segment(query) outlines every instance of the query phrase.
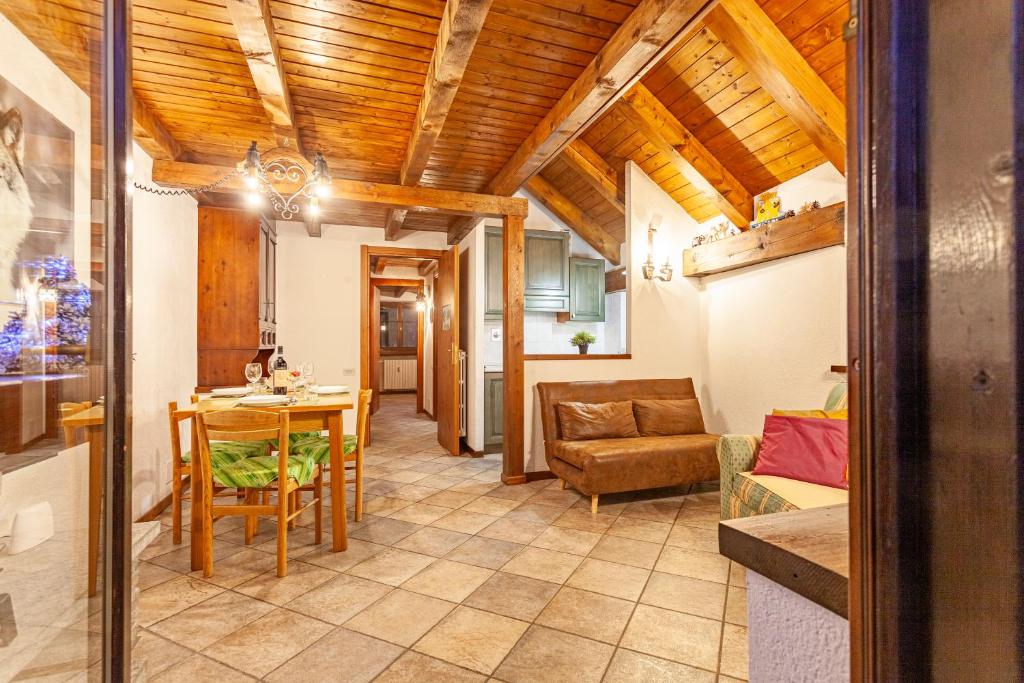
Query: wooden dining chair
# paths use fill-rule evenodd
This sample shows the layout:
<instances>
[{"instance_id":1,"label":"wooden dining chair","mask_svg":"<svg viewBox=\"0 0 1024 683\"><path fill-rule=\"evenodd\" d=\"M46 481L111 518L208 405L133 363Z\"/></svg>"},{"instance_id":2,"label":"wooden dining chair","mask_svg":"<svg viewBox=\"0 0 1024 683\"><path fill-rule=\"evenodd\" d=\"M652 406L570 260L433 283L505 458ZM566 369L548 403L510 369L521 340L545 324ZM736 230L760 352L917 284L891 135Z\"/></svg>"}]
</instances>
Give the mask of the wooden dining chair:
<instances>
[{"instance_id":1,"label":"wooden dining chair","mask_svg":"<svg viewBox=\"0 0 1024 683\"><path fill-rule=\"evenodd\" d=\"M62 420L92 407L92 403L87 401L78 403L72 402L63 402L58 405L59 412L61 417L65 448L69 448L84 442L85 438L78 440L76 432L79 430L75 427L64 425Z\"/></svg>"},{"instance_id":2,"label":"wooden dining chair","mask_svg":"<svg viewBox=\"0 0 1024 683\"><path fill-rule=\"evenodd\" d=\"M256 531L258 516L275 516L277 521L277 576L287 576L287 541L288 523L310 507L320 508L323 481L322 472L312 457L305 455L290 455L289 438L289 411L224 410L196 414L203 477L204 503L203 515L204 577L212 577L213 520L218 517L233 515L245 515L245 542L250 543ZM265 444L276 438L281 447L277 454L242 458L230 463L219 463L212 457L211 442L240 442ZM215 505L213 491L216 485L245 490L244 504ZM293 492L312 482L314 497L309 505L292 510ZM277 492L276 503L263 503L258 498L264 491ZM320 536L320 515L317 515L315 533Z\"/></svg>"},{"instance_id":3,"label":"wooden dining chair","mask_svg":"<svg viewBox=\"0 0 1024 683\"><path fill-rule=\"evenodd\" d=\"M172 475L172 543L177 545L182 542L183 505L188 489L185 485L187 478L191 476L193 455L191 450L182 449L180 423L191 420L194 414L192 411L179 411L177 402L169 402L168 407L169 428L171 443ZM227 464L243 458L267 455L269 451L265 443L227 442L214 442L210 444L212 461ZM225 487L216 486L214 495L223 496ZM225 495L236 495L236 492Z\"/></svg>"},{"instance_id":4,"label":"wooden dining chair","mask_svg":"<svg viewBox=\"0 0 1024 683\"><path fill-rule=\"evenodd\" d=\"M346 464L346 476L350 470L353 474L353 478L344 480L346 484L355 482L355 521L361 521L363 510L363 472L364 450L370 405L372 398L372 389L360 390L358 400L356 434L343 436L343 457ZM292 451L311 456L326 471L330 472L330 451L329 436L317 435L292 442ZM312 490L309 486L299 489L295 505L301 504L301 491ZM318 505L316 512L317 522L319 524L322 513ZM320 533L315 536L315 543L321 543ZM347 463L353 463L351 468Z\"/></svg>"}]
</instances>

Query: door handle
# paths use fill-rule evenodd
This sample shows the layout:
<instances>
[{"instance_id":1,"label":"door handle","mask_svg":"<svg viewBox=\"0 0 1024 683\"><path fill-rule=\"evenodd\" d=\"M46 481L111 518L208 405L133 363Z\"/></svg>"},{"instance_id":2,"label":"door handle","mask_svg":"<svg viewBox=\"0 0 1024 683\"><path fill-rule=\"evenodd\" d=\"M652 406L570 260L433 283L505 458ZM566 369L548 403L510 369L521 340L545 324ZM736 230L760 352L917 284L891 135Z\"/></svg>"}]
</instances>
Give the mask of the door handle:
<instances>
[{"instance_id":1,"label":"door handle","mask_svg":"<svg viewBox=\"0 0 1024 683\"><path fill-rule=\"evenodd\" d=\"M454 341L451 345L451 353L452 365L454 366L458 365L458 348Z\"/></svg>"}]
</instances>

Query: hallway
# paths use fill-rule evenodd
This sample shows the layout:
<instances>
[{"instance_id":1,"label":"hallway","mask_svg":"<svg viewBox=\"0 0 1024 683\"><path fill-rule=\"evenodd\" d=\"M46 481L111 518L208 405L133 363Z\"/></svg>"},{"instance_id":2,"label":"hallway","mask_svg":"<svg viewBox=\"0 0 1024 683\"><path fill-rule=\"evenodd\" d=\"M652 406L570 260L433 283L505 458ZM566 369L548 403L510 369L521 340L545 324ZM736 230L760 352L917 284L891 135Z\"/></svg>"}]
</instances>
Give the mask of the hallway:
<instances>
[{"instance_id":1,"label":"hallway","mask_svg":"<svg viewBox=\"0 0 1024 683\"><path fill-rule=\"evenodd\" d=\"M322 546L313 545L311 513L289 537L289 576L281 580L274 575L274 525L264 519L253 546L244 546L240 518L217 522L213 578L188 570L189 546L171 546L169 525L143 556L139 618L144 628L137 652L155 681L245 680L366 681L595 681L730 681L747 678L746 592L743 570L717 553L718 491L665 490L610 496L597 515L589 513L589 500L549 479L514 487L500 485L501 454L475 458L452 458L435 443L435 423L409 409L407 396L384 397L376 420L374 445L366 450L366 510L362 522L350 521L349 550L332 554L328 533Z\"/></svg>"}]
</instances>

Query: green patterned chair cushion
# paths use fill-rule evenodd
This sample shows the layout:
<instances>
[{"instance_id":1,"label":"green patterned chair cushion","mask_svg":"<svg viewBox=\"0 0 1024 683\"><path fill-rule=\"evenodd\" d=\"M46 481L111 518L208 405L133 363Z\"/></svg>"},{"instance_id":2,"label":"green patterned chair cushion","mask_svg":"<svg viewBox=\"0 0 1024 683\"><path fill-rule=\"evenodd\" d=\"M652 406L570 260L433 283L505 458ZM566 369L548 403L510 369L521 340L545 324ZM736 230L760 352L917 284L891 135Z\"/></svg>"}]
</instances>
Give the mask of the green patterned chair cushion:
<instances>
[{"instance_id":1,"label":"green patterned chair cushion","mask_svg":"<svg viewBox=\"0 0 1024 683\"><path fill-rule=\"evenodd\" d=\"M839 410L848 408L848 384L845 382L840 382L835 385L830 392L827 398L825 406L825 411Z\"/></svg>"},{"instance_id":2,"label":"green patterned chair cushion","mask_svg":"<svg viewBox=\"0 0 1024 683\"><path fill-rule=\"evenodd\" d=\"M214 481L221 486L240 488L264 488L278 479L279 464L277 456L263 455L261 456L245 458L219 467L214 464L213 471ZM290 478L296 480L300 486L306 485L313 479L316 469L316 464L311 457L302 455L293 455L288 458L287 472Z\"/></svg>"},{"instance_id":3,"label":"green patterned chair cushion","mask_svg":"<svg viewBox=\"0 0 1024 683\"><path fill-rule=\"evenodd\" d=\"M326 465L330 463L330 454L329 437L316 434L299 441L291 441L291 452L312 457L317 464ZM343 435L343 452L347 457L357 449L357 435Z\"/></svg>"},{"instance_id":4,"label":"green patterned chair cushion","mask_svg":"<svg viewBox=\"0 0 1024 683\"><path fill-rule=\"evenodd\" d=\"M233 463L244 458L255 457L268 454L266 442L211 442L210 446L211 456L211 462L214 468ZM192 455L190 451L186 451L182 456L182 461L189 464L192 460Z\"/></svg>"},{"instance_id":5,"label":"green patterned chair cushion","mask_svg":"<svg viewBox=\"0 0 1024 683\"><path fill-rule=\"evenodd\" d=\"M751 435L723 435L716 445L716 452L720 465L721 511L723 519L735 518L731 511L732 500L738 474L752 470L754 466L760 445L760 437Z\"/></svg>"}]
</instances>

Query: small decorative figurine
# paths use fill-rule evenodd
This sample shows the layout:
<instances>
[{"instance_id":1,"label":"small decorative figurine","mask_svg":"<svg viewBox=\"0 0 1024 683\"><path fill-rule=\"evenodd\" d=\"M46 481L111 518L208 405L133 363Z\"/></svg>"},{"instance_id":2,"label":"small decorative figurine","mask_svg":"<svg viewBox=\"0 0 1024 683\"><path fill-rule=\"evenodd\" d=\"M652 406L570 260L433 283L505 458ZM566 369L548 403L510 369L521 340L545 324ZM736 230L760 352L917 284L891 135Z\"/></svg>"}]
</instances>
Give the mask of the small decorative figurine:
<instances>
[{"instance_id":1,"label":"small decorative figurine","mask_svg":"<svg viewBox=\"0 0 1024 683\"><path fill-rule=\"evenodd\" d=\"M803 214L815 210L822 208L818 201L813 201L811 202L805 202L800 208L798 213Z\"/></svg>"},{"instance_id":2,"label":"small decorative figurine","mask_svg":"<svg viewBox=\"0 0 1024 683\"><path fill-rule=\"evenodd\" d=\"M779 217L781 210L781 200L778 196L777 191L770 191L761 194L755 200L755 223L761 223Z\"/></svg>"}]
</instances>

